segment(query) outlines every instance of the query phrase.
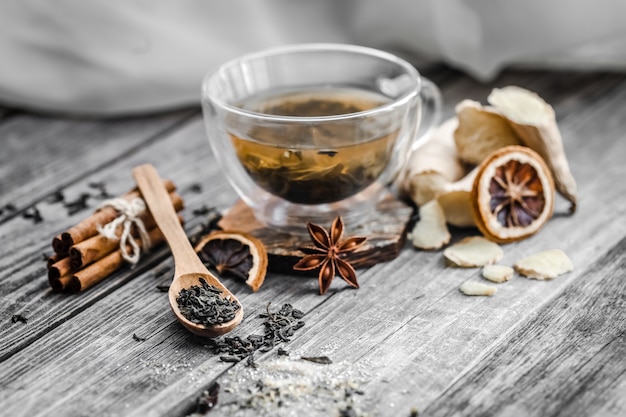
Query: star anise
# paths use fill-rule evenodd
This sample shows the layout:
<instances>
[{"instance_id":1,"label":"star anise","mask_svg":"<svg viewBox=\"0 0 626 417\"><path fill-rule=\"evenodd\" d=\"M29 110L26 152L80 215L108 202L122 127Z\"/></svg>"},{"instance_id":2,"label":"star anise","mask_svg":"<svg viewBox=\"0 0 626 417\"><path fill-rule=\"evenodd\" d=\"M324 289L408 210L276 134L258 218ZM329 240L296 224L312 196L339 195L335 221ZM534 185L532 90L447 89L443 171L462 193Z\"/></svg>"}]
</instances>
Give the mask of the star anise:
<instances>
[{"instance_id":1,"label":"star anise","mask_svg":"<svg viewBox=\"0 0 626 417\"><path fill-rule=\"evenodd\" d=\"M344 259L345 255L355 250L365 242L366 237L352 237L341 241L344 226L341 217L337 217L333 222L329 233L323 227L311 223L307 223L308 231L315 246L303 247L299 249L306 254L293 268L295 270L304 271L320 269L318 278L320 289L320 294L325 294L336 274L346 281L351 287L359 288L354 268Z\"/></svg>"}]
</instances>

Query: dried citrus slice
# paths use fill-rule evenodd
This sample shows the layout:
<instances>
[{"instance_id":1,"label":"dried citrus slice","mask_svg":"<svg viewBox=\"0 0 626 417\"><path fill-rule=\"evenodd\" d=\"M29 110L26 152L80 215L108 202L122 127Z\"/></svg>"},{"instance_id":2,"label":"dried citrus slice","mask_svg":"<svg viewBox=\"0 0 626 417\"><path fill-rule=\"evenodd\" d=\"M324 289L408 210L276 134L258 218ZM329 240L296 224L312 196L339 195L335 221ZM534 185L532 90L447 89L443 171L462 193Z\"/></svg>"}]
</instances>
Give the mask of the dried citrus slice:
<instances>
[{"instance_id":1,"label":"dried citrus slice","mask_svg":"<svg viewBox=\"0 0 626 417\"><path fill-rule=\"evenodd\" d=\"M551 172L540 155L529 148L521 146L508 146L493 152L480 164L473 186L471 195L472 209L476 225L486 238L499 243L507 243L523 239L539 231L552 216L555 196L555 186Z\"/></svg>"},{"instance_id":2,"label":"dried citrus slice","mask_svg":"<svg viewBox=\"0 0 626 417\"><path fill-rule=\"evenodd\" d=\"M215 268L220 275L230 275L243 279L250 288L256 292L264 282L268 263L267 251L261 241L243 232L229 231L216 231L204 237L197 245L195 249L202 261Z\"/></svg>"}]
</instances>

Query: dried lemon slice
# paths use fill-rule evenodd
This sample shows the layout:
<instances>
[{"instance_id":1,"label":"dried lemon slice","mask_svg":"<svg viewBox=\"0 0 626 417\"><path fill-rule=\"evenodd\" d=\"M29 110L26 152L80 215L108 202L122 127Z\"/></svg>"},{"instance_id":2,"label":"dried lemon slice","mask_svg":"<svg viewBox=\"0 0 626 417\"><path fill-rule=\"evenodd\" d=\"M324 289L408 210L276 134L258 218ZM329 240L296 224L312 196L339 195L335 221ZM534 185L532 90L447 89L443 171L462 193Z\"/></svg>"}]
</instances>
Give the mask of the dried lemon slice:
<instances>
[{"instance_id":1,"label":"dried lemon slice","mask_svg":"<svg viewBox=\"0 0 626 417\"><path fill-rule=\"evenodd\" d=\"M229 231L216 231L206 236L197 244L195 249L202 261L216 269L220 275L230 275L243 279L250 288L256 292L264 282L268 263L267 251L261 241L243 232Z\"/></svg>"},{"instance_id":2,"label":"dried lemon slice","mask_svg":"<svg viewBox=\"0 0 626 417\"><path fill-rule=\"evenodd\" d=\"M476 225L486 238L499 243L507 243L523 239L539 231L552 216L555 196L555 186L550 170L539 154L529 148L521 146L508 146L493 152L480 164L472 189L472 210Z\"/></svg>"}]
</instances>

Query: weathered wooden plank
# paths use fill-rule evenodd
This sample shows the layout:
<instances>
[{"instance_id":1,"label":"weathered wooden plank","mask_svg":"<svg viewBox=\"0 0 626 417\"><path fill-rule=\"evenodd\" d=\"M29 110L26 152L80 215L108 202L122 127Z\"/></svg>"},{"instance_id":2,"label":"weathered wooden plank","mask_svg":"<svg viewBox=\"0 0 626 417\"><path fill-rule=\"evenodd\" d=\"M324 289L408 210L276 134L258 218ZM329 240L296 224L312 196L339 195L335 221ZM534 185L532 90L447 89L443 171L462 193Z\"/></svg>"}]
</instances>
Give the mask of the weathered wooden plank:
<instances>
[{"instance_id":1,"label":"weathered wooden plank","mask_svg":"<svg viewBox=\"0 0 626 417\"><path fill-rule=\"evenodd\" d=\"M132 152L188 120L193 115L198 115L198 110L185 110L162 115L112 120L62 119L20 113L6 119L0 125L0 140L2 144L0 155L0 207L4 208L6 204L11 203L19 210L82 178L85 174L96 172L127 153ZM14 214L11 210L3 210L0 214L0 220Z\"/></svg>"},{"instance_id":2,"label":"weathered wooden plank","mask_svg":"<svg viewBox=\"0 0 626 417\"><path fill-rule=\"evenodd\" d=\"M406 409L414 405L422 409L453 381L458 373L471 366L478 357L499 343L500 339L510 334L511 328L576 280L585 280L585 265L590 265L624 237L626 230L626 224L620 221L624 214L624 197L626 190L619 180L626 175L626 168L622 162L626 156L626 146L622 141L626 111L621 103L626 102L626 88L620 86L602 101L562 119L563 132L570 137L572 150L570 160L580 185L581 201L580 210L572 218L556 218L537 236L519 243L505 246L504 263L510 264L523 256L536 251L553 247L564 249L573 259L576 269L573 273L550 282L533 282L519 278L500 287L495 297L486 299L468 299L458 293L458 285L468 278L479 279L478 271L444 270L441 266L429 264L412 274L414 280L398 287L385 285L386 291L411 293L424 296L415 301L392 301L394 311L404 311L415 316L362 359L375 361L371 368L379 371L381 376L372 382L389 381L382 393L374 388L366 391L380 407L393 403ZM604 166L603 175L597 175L598 165ZM341 345L341 351L351 351L351 346ZM606 188L607 182L616 188ZM597 141L588 141L591 136Z\"/></svg>"},{"instance_id":3,"label":"weathered wooden plank","mask_svg":"<svg viewBox=\"0 0 626 417\"><path fill-rule=\"evenodd\" d=\"M603 257L606 252L626 235L626 225L618 220L623 216L625 185L619 183L626 173L626 168L622 163L626 155L626 146L621 140L626 111L620 104L626 102L626 86L621 87L601 102L563 118L563 130L572 137L574 167L581 167L579 178L582 198L580 211L572 218L556 218L537 236L522 242L506 246L504 263L510 264L525 255L552 247L562 248L573 257L576 268L574 272L550 282L539 282L518 278L501 286L494 298L468 298L458 291L459 284L468 279L479 279L479 270L447 269L443 264L441 255L405 252L394 262L375 267L361 274L359 280L362 284L358 292L341 292L333 294L323 306L312 313L313 324L294 342L293 348L311 355L327 354L337 361L350 361L356 365L366 363L372 377L360 388L366 393L361 400L362 409L377 410L382 415L407 415L412 406L422 409L435 399L461 374L474 366L478 358L496 348L511 335L517 323L535 315L541 308L573 283L585 280L588 265ZM593 175L594 164L588 164L589 159L600 162L608 168L603 176ZM586 140L591 131L603 140L600 146ZM610 401L619 404L618 399L611 397ZM614 185L609 189L605 186L607 182ZM246 369L239 367L242 375Z\"/></svg>"},{"instance_id":4,"label":"weathered wooden plank","mask_svg":"<svg viewBox=\"0 0 626 417\"><path fill-rule=\"evenodd\" d=\"M117 279L107 281L83 294L74 297L51 292L47 281L43 253L51 253L51 238L88 215L88 209L69 216L60 203L42 201L37 205L44 220L38 224L18 216L0 225L0 235L5 243L0 261L0 293L4 302L0 307L0 357L4 357L45 333L51 328L68 319L132 278L133 274L124 274ZM205 206L217 206L222 210L235 200L234 193L224 181L210 181L210 177L217 177L219 173L204 136L204 129L200 119L196 118L194 122L182 128L175 134L149 144L134 153L129 153L123 158L91 175L83 176L82 181L63 190L69 198L88 190L87 183L94 181L105 181L110 193L120 195L134 186L130 173L133 166L146 162L154 163L164 177L176 177L175 182L188 207L182 214L188 219L193 219L193 210ZM23 314L31 319L28 326L15 326L10 320L13 314ZM90 202L91 210L95 208L99 200ZM200 193L194 189L199 184L203 189Z\"/></svg>"},{"instance_id":5,"label":"weathered wooden plank","mask_svg":"<svg viewBox=\"0 0 626 417\"><path fill-rule=\"evenodd\" d=\"M337 361L350 360L360 363L370 361L372 378L362 402L383 415L396 415L409 412L410 406L422 406L440 392L485 349L492 345L516 323L580 276L580 272L550 283L535 283L522 279L506 284L494 300L468 299L458 293L458 285L469 277L477 277L477 272L443 269L441 257L405 252L400 260L366 271L359 279L363 284L358 293L346 292L336 293L319 309L310 313L317 324L305 329L305 333L296 340L292 348L312 354L327 353ZM583 223L596 211L595 220L568 240L566 249L577 253L576 262L591 262L624 233L623 226L609 236L596 237L586 247L576 243L597 228L607 228L604 222L615 222L610 210L619 209L617 202L598 211L598 204L587 205L604 187L595 176L583 175L584 209L573 218L555 219L549 230L522 244L507 246L507 261L511 262L529 251L552 246L561 247L562 236L567 236L572 222ZM566 132L574 134L583 126L593 129L593 120L602 126L608 119L624 117L608 111L624 100L623 94L609 101L600 109L587 108L578 112L566 125ZM624 155L624 146L619 144L620 128L610 123L614 127L599 132L609 145L596 157L612 167L618 167ZM173 386L158 395L140 410L144 411L158 407L164 415L170 410L165 404L177 387ZM385 294L401 294L402 300L392 299L387 306L375 303L380 299L380 286ZM625 191L621 188L604 197L607 202L619 197ZM584 151L574 153L581 159L574 163L585 165L583 160L591 154ZM584 128L575 149L586 142ZM615 180L622 175L622 171L613 173ZM588 252L584 248L596 248ZM496 299L497 305L489 305Z\"/></svg>"},{"instance_id":6,"label":"weathered wooden plank","mask_svg":"<svg viewBox=\"0 0 626 417\"><path fill-rule=\"evenodd\" d=\"M624 393L617 390L626 380L626 284L623 277L626 272L626 239L624 239L557 297L548 303L530 320L515 328L510 337L503 340L464 375L447 388L445 392L424 410L426 415L441 416L457 415L550 416L593 415L607 403L613 402L612 413L616 416L626 414L623 402L617 403Z\"/></svg>"},{"instance_id":7,"label":"weathered wooden plank","mask_svg":"<svg viewBox=\"0 0 626 417\"><path fill-rule=\"evenodd\" d=\"M209 353L201 339L196 338L178 324L169 310L166 294L156 290L156 284L168 281L166 273L157 280L151 272L141 274L129 282L112 297L105 297L96 301L86 310L64 322L3 362L0 372L0 384L3 388L0 398L6 411L13 415L53 415L78 416L94 414L115 415L125 414L143 405L148 399L166 389L171 395L161 406L171 407L173 402L191 404L204 385L231 365L219 361L216 355ZM244 283L225 281L245 306L246 318L235 334L243 336L254 333L262 334L261 321L254 318L265 310L267 302L272 301L277 307L298 294L297 307L310 311L325 300L316 295L314 279L309 291L303 291L301 278L277 279L267 280L261 293L251 294ZM163 265L172 271L172 263L168 260ZM134 340L133 334L146 339L142 342ZM37 392L37 401L32 400L32 392Z\"/></svg>"},{"instance_id":8,"label":"weathered wooden plank","mask_svg":"<svg viewBox=\"0 0 626 417\"><path fill-rule=\"evenodd\" d=\"M362 289L332 292L344 287L337 279L328 297L317 297L316 281L286 276L270 275L260 293L249 294L243 284L230 283L250 315L261 311L268 300L278 304L289 300L308 312L307 325L289 347L311 355L325 353L337 361L367 362L372 374L362 401L384 415L408 414L408 404L422 407L435 397L481 352L495 344L494 335L507 335L511 327L579 277L580 271L547 284L518 280L506 284L493 300L466 299L457 292L458 286L472 271L444 269L439 255L406 251L396 261L359 272ZM75 306L62 297L42 300L40 284L46 279L38 274L37 267L24 266L25 270L13 269L1 294L20 307L16 312L31 311L31 320L26 325L3 334L11 338L32 337L29 344L16 349L0 370L0 383L7 387L0 396L7 409L16 415L61 414L65 415L106 414L168 415L189 405L195 394L227 368L205 352L175 322L163 305L164 295L153 293L151 272L141 273L124 285L105 283L97 287L102 293L89 292L74 297ZM84 179L73 188L74 192L101 173L115 185L114 191L128 188L130 167L145 162L153 162L163 176L173 178L195 208L204 203L226 208L235 196L219 176L206 147L201 124L198 120L175 134ZM614 212L621 208L619 197L625 191L621 183L597 199L607 179L583 175L581 191L597 200L585 198L577 217L555 219L542 234L521 244L507 246L507 261L542 245L558 245L578 255L574 262L591 262L625 233L623 224L614 224L605 234L591 237L585 247L577 239L615 221ZM618 111L607 128L607 106L588 107L572 106L572 116L565 117L564 127L576 137L574 157L583 162L592 154L610 167L610 180L624 176L624 168L614 164L624 158L624 148L616 135L625 119ZM0 228L18 243L11 254L14 259L34 261L36 250L30 248L45 232L11 221ZM608 147L590 152L594 144L585 144L582 134L590 121L602 124ZM34 334L28 326L46 326L46 319L57 322L46 334ZM624 102L624 88L620 88L607 100L612 107ZM149 335L150 345L135 346L132 331ZM73 220L53 216L49 228L62 228ZM198 180L207 186L199 195L190 191L191 185ZM255 323L247 319L239 330L243 334L255 330ZM570 233L574 220L583 223L575 235ZM127 295L135 290L142 297L130 301ZM473 85L468 90L484 93L486 88ZM75 312L64 321L63 307ZM37 392L39 403L29 400L31 392ZM135 321L120 323L118 314ZM379 301L393 295L385 305ZM3 312L3 324L10 311ZM452 356L453 363L443 361Z\"/></svg>"}]
</instances>

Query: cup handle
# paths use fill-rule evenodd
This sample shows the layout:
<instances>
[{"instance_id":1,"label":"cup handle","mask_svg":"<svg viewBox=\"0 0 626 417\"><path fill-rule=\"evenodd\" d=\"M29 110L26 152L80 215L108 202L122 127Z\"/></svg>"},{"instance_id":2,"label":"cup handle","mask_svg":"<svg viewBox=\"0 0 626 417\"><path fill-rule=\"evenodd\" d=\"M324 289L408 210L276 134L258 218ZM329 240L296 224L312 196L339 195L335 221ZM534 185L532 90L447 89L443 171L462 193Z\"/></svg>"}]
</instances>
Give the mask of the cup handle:
<instances>
[{"instance_id":1,"label":"cup handle","mask_svg":"<svg viewBox=\"0 0 626 417\"><path fill-rule=\"evenodd\" d=\"M420 94L422 101L422 106L419 127L415 135L412 145L412 150L419 146L427 138L429 134L440 122L442 110L442 97L441 92L437 85L427 78L421 77L421 84Z\"/></svg>"}]
</instances>

